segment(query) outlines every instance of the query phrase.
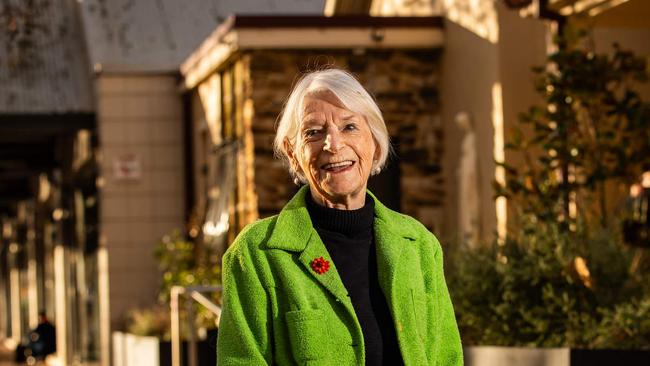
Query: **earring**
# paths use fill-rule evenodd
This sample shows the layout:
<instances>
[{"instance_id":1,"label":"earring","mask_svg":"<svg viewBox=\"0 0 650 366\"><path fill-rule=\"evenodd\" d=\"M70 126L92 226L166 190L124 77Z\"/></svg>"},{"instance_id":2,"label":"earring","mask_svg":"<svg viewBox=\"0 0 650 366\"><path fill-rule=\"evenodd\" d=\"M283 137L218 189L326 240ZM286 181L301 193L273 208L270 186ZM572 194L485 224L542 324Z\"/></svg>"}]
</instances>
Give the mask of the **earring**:
<instances>
[{"instance_id":1,"label":"earring","mask_svg":"<svg viewBox=\"0 0 650 366\"><path fill-rule=\"evenodd\" d=\"M294 183L295 184L299 186L300 186L302 182L301 181L298 177L295 177L293 181Z\"/></svg>"},{"instance_id":2,"label":"earring","mask_svg":"<svg viewBox=\"0 0 650 366\"><path fill-rule=\"evenodd\" d=\"M381 170L381 168L376 164L378 164L378 160L373 160L373 168L371 170L371 175L375 175L379 173Z\"/></svg>"}]
</instances>

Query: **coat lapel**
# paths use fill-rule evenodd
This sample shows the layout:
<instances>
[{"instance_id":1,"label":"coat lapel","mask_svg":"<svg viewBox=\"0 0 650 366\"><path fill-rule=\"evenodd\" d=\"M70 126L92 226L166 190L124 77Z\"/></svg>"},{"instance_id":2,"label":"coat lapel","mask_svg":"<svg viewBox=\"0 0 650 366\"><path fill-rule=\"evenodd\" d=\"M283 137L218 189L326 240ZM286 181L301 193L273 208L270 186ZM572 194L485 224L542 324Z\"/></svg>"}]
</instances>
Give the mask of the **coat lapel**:
<instances>
[{"instance_id":1,"label":"coat lapel","mask_svg":"<svg viewBox=\"0 0 650 366\"><path fill-rule=\"evenodd\" d=\"M402 262L409 260L409 256L405 254L409 248L412 236L400 215L393 212L384 206L375 196L370 193L371 197L375 200L375 216L376 214L374 229L377 254L378 276L381 288L391 307L399 300L396 296L399 289L406 284L400 282L401 272L412 266Z\"/></svg>"},{"instance_id":2,"label":"coat lapel","mask_svg":"<svg viewBox=\"0 0 650 366\"><path fill-rule=\"evenodd\" d=\"M353 313L352 305L346 289L332 260L324 244L313 227L305 202L308 186L303 186L294 197L279 214L276 224L266 244L267 248L280 249L299 253L299 260L305 268L307 273L323 286ZM318 257L322 257L330 262L330 269L322 274L316 273L311 267L311 262Z\"/></svg>"},{"instance_id":3,"label":"coat lapel","mask_svg":"<svg viewBox=\"0 0 650 366\"><path fill-rule=\"evenodd\" d=\"M418 337L416 329L416 322L411 291L410 271L419 267L418 258L415 251L414 234L410 225L402 216L389 210L375 198L376 215L375 224L375 238L377 254L378 276L381 288L387 300L392 315L399 344L406 364L426 364L426 355L419 342L414 342Z\"/></svg>"},{"instance_id":4,"label":"coat lapel","mask_svg":"<svg viewBox=\"0 0 650 366\"><path fill-rule=\"evenodd\" d=\"M299 260L303 265L308 273L317 281L321 284L334 296L343 303L351 306L351 301L334 263L331 258L325 246L320 238L315 231L314 231L307 243L307 245L300 255ZM330 263L329 270L324 273L319 274L312 269L311 264L313 260L320 257L322 257Z\"/></svg>"},{"instance_id":5,"label":"coat lapel","mask_svg":"<svg viewBox=\"0 0 650 366\"><path fill-rule=\"evenodd\" d=\"M378 219L375 223L375 237L377 256L378 276L381 288L384 294L387 298L389 304L393 304L395 300L397 283L399 276L399 270L403 267L400 264L404 250L408 244L408 240L398 235L391 231L386 223Z\"/></svg>"},{"instance_id":6,"label":"coat lapel","mask_svg":"<svg viewBox=\"0 0 650 366\"><path fill-rule=\"evenodd\" d=\"M313 227L305 202L308 186L303 186L279 214L276 224L266 244L267 248L280 249L301 253L298 258L308 273L338 299L346 304L351 303L335 265L322 241ZM410 266L401 262L409 258L403 254L410 244L411 235L409 227L401 216L385 207L373 194L368 192L375 202L375 235L380 286L392 309L394 304L400 301L398 294L399 290L405 284L399 283L401 276L400 271L407 270ZM321 256L330 262L330 270L323 274L316 273L311 267L311 261Z\"/></svg>"}]
</instances>

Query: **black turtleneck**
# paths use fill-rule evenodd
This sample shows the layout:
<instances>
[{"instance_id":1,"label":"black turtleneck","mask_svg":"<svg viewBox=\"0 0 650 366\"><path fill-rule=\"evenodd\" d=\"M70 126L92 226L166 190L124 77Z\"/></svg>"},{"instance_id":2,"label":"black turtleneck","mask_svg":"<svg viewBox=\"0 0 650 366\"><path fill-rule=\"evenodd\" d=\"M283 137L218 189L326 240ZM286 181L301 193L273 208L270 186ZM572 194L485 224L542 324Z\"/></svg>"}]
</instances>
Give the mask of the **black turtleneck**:
<instances>
[{"instance_id":1,"label":"black turtleneck","mask_svg":"<svg viewBox=\"0 0 650 366\"><path fill-rule=\"evenodd\" d=\"M327 249L351 298L353 306L363 332L366 358L366 365L403 365L393 322L387 302L379 286L373 227L374 219L374 200L367 194L364 207L356 210L341 210L318 205L308 192L306 196L307 208L314 226Z\"/></svg>"}]
</instances>

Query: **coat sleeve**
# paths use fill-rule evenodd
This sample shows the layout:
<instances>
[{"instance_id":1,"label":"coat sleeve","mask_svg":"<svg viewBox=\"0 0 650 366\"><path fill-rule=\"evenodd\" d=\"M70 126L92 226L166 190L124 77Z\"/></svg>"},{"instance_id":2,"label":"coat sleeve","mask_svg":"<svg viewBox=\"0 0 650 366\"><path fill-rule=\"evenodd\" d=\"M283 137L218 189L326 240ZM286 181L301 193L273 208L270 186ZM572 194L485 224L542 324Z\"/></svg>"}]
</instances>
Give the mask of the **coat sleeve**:
<instances>
[{"instance_id":1,"label":"coat sleeve","mask_svg":"<svg viewBox=\"0 0 650 366\"><path fill-rule=\"evenodd\" d=\"M431 235L434 242L435 253L434 260L434 274L436 281L436 292L435 297L438 301L439 317L440 324L439 347L437 348L435 357L428 358L437 360L436 365L455 366L463 366L463 354L460 336L453 307L446 283L443 266L443 255L441 247L435 236Z\"/></svg>"},{"instance_id":2,"label":"coat sleeve","mask_svg":"<svg viewBox=\"0 0 650 366\"><path fill-rule=\"evenodd\" d=\"M270 365L272 361L271 340L271 317L269 313L269 302L268 295L264 288L256 271L256 265L248 253L240 247L234 247L223 256L222 267L223 298L217 345L217 362L218 366L253 365Z\"/></svg>"}]
</instances>

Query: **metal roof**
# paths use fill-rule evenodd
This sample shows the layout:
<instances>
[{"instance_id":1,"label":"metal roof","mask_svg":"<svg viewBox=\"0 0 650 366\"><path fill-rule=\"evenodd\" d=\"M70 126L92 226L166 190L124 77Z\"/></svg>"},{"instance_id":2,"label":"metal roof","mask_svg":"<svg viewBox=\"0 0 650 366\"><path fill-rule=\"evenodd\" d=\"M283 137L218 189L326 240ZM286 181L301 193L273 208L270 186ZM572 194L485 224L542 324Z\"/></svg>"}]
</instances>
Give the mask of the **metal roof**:
<instances>
[{"instance_id":1,"label":"metal roof","mask_svg":"<svg viewBox=\"0 0 650 366\"><path fill-rule=\"evenodd\" d=\"M0 98L0 114L80 113L94 111L91 74L86 57L85 42L83 38L77 9L76 0L62 0L42 2L39 7L29 8L29 3L22 0L8 0L0 4L0 12L7 21L0 33Z\"/></svg>"},{"instance_id":2,"label":"metal roof","mask_svg":"<svg viewBox=\"0 0 650 366\"><path fill-rule=\"evenodd\" d=\"M169 0L125 0L121 1L83 0L82 5L84 24L86 29L92 65L105 72L143 72L162 71L177 72L180 64L211 32L231 14L256 14L260 15L281 14L322 14L324 0L193 0L189 1Z\"/></svg>"},{"instance_id":3,"label":"metal roof","mask_svg":"<svg viewBox=\"0 0 650 366\"><path fill-rule=\"evenodd\" d=\"M256 14L320 14L323 8L323 0L195 0L189 1L167 0L39 0L32 2L21 0L4 0L0 5L0 115L21 114L91 113L95 110L93 91L93 72L177 72L181 62L231 13Z\"/></svg>"}]
</instances>

